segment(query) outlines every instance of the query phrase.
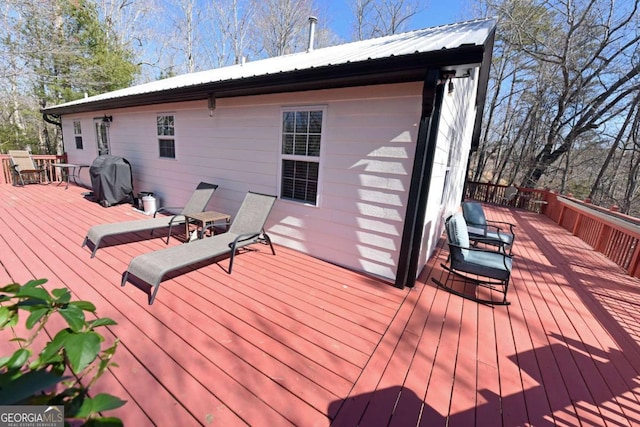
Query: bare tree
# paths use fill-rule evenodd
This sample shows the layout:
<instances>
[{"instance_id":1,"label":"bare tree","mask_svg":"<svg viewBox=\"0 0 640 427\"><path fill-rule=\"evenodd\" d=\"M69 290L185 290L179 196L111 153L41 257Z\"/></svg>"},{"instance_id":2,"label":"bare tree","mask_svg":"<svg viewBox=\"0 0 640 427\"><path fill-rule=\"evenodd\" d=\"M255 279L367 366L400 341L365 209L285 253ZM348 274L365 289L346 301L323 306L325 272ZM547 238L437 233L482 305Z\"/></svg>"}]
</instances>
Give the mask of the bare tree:
<instances>
[{"instance_id":1,"label":"bare tree","mask_svg":"<svg viewBox=\"0 0 640 427\"><path fill-rule=\"evenodd\" d=\"M250 50L250 41L248 36L256 5L256 0L221 0L210 3L210 8L208 12L214 27L209 30L205 45L209 53L209 58L215 58L215 63L211 66L216 67L240 63Z\"/></svg>"},{"instance_id":2,"label":"bare tree","mask_svg":"<svg viewBox=\"0 0 640 427\"><path fill-rule=\"evenodd\" d=\"M197 5L197 0L172 0L172 6L166 12L169 17L170 22L174 32L171 37L172 43L172 48L178 52L182 59L177 65L178 71L190 73L195 71L200 68L197 63L197 51L199 44L198 38L200 34L199 27L201 20L200 8Z\"/></svg>"},{"instance_id":3,"label":"bare tree","mask_svg":"<svg viewBox=\"0 0 640 427\"><path fill-rule=\"evenodd\" d=\"M306 48L308 25L308 17L314 15L312 0L263 0L255 11L255 30L254 37L260 44L260 51L256 52L259 56L263 51L269 57L282 55L304 50Z\"/></svg>"},{"instance_id":4,"label":"bare tree","mask_svg":"<svg viewBox=\"0 0 640 427\"><path fill-rule=\"evenodd\" d=\"M158 78L158 73L157 69L167 67L161 64L165 58L167 44L174 42L166 40L166 25L163 25L165 14L154 5L154 0L96 0L105 30L115 43L122 46L130 51L135 52L138 65L141 71L138 77L138 82L143 82Z\"/></svg>"},{"instance_id":5,"label":"bare tree","mask_svg":"<svg viewBox=\"0 0 640 427\"><path fill-rule=\"evenodd\" d=\"M591 0L584 2L558 3L553 18L554 28L545 34L545 38L535 36L533 44L525 43L519 46L542 66L550 69L554 79L551 83L548 95L554 97L543 146L536 156L525 177L525 185L534 187L552 164L571 149L572 145L584 135L591 132L618 115L626 99L640 89L640 63L628 62L637 52L640 35L635 29L638 0L634 1L628 11L616 6L613 0Z\"/></svg>"},{"instance_id":6,"label":"bare tree","mask_svg":"<svg viewBox=\"0 0 640 427\"><path fill-rule=\"evenodd\" d=\"M373 12L373 4L375 0L353 0L350 5L352 13L354 17L354 23L353 23L355 38L357 40L363 40L369 38L372 33L373 35L373 24L374 20L372 16Z\"/></svg>"},{"instance_id":7,"label":"bare tree","mask_svg":"<svg viewBox=\"0 0 640 427\"><path fill-rule=\"evenodd\" d=\"M618 151L623 140L628 133L628 129L634 121L633 117L640 104L640 90L630 104L626 116L613 140L596 178L593 182L588 197L594 199L598 190L601 186L606 173L617 151Z\"/></svg>"},{"instance_id":8,"label":"bare tree","mask_svg":"<svg viewBox=\"0 0 640 427\"><path fill-rule=\"evenodd\" d=\"M354 23L353 23L355 38L359 40L395 34L406 30L411 19L419 12L421 7L419 0L352 0L350 4L350 8L354 17Z\"/></svg>"},{"instance_id":9,"label":"bare tree","mask_svg":"<svg viewBox=\"0 0 640 427\"><path fill-rule=\"evenodd\" d=\"M619 203L622 213L631 213L632 202L634 201L640 188L640 115L640 110L636 108L633 121L629 135L629 142L632 148L631 153L631 159L629 162L626 184L627 183L624 194L624 198L621 203Z\"/></svg>"},{"instance_id":10,"label":"bare tree","mask_svg":"<svg viewBox=\"0 0 640 427\"><path fill-rule=\"evenodd\" d=\"M638 59L640 35L637 31L638 17L638 0L618 4L611 0L579 0L575 1L553 0L542 3L534 3L527 0L488 0L487 5L488 15L499 15L498 35L494 52L495 65L482 143L475 159L475 178L485 176L489 169L494 168L491 176L515 181L525 186L553 185L575 191L580 188L585 195L592 183L582 181L586 175L596 179L595 172L605 156L601 147L608 142L602 130L620 127L630 101L640 91L640 63Z\"/></svg>"}]
</instances>

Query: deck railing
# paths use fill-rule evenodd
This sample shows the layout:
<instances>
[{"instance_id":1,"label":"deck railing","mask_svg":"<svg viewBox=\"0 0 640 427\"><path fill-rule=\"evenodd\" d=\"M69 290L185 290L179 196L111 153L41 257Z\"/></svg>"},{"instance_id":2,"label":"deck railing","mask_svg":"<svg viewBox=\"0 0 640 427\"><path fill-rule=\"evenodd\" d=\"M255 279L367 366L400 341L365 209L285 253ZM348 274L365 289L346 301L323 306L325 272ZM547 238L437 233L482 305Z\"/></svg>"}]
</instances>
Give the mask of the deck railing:
<instances>
[{"instance_id":1,"label":"deck railing","mask_svg":"<svg viewBox=\"0 0 640 427\"><path fill-rule=\"evenodd\" d=\"M550 191L518 187L518 194L512 199L507 201L504 194L509 186L475 182L467 182L465 189L465 198L480 201L487 203L502 205L520 208L540 213L544 213L549 202L547 199Z\"/></svg>"},{"instance_id":2,"label":"deck railing","mask_svg":"<svg viewBox=\"0 0 640 427\"><path fill-rule=\"evenodd\" d=\"M508 186L474 182L468 182L465 191L465 198L494 204L510 206L544 214L550 218L562 227L568 230L627 271L629 275L640 278L640 219L628 216L617 212L615 207L608 209L596 206L586 201L580 201L568 196L562 196L550 191L524 188L518 188L518 195L514 199L507 203L504 198L504 193Z\"/></svg>"},{"instance_id":3,"label":"deck railing","mask_svg":"<svg viewBox=\"0 0 640 427\"><path fill-rule=\"evenodd\" d=\"M60 181L64 178L62 177L63 170L60 168L56 168L52 165L55 163L66 163L66 155L34 155L32 157L37 166L37 167L45 169L48 179L53 182ZM0 154L0 184L13 184L13 175L9 155L5 154Z\"/></svg>"}]
</instances>

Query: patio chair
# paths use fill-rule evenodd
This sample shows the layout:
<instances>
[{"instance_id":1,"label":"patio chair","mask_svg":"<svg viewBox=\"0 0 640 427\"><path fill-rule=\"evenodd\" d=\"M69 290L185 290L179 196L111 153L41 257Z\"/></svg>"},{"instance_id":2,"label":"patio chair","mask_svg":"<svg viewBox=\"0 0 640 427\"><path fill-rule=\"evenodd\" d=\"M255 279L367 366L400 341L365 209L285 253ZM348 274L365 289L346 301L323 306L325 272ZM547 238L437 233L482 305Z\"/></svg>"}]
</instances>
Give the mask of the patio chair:
<instances>
[{"instance_id":1,"label":"patio chair","mask_svg":"<svg viewBox=\"0 0 640 427\"><path fill-rule=\"evenodd\" d=\"M104 237L127 233L150 231L150 236L152 236L154 230L168 227L168 233L166 242L168 245L173 226L180 225L185 223L185 214L195 213L204 211L218 186L217 185L204 182L200 182L188 202L184 207L163 207L154 212L153 218L138 220L95 225L89 229L81 247L83 247L91 242L93 247L91 258L94 257ZM169 213L170 215L155 216L159 213ZM174 214L171 212L180 212Z\"/></svg>"},{"instance_id":2,"label":"patio chair","mask_svg":"<svg viewBox=\"0 0 640 427\"><path fill-rule=\"evenodd\" d=\"M505 189L503 198L502 196L501 199L501 203L507 205L515 205L515 201L516 197L517 196L519 191L517 187L516 187L512 185Z\"/></svg>"},{"instance_id":3,"label":"patio chair","mask_svg":"<svg viewBox=\"0 0 640 427\"><path fill-rule=\"evenodd\" d=\"M437 285L454 294L480 303L492 305L508 305L509 303L506 299L512 266L512 257L504 252L471 247L467 230L466 222L462 214L459 212L447 218L445 225L449 249L448 265L440 264L447 272L447 277L444 284L433 277L432 279ZM488 289L488 293L498 292L502 297L498 300L479 296L481 288ZM462 289L459 288L459 281L454 281L455 276L462 279ZM467 285L472 286L471 291L467 293Z\"/></svg>"},{"instance_id":4,"label":"patio chair","mask_svg":"<svg viewBox=\"0 0 640 427\"><path fill-rule=\"evenodd\" d=\"M36 176L38 184L44 181L48 184L49 183L45 168L38 168L29 152L25 150L9 150L8 153L10 157L14 186L19 182L23 187L25 184L25 178L28 183L33 183L34 181L33 177Z\"/></svg>"},{"instance_id":5,"label":"patio chair","mask_svg":"<svg viewBox=\"0 0 640 427\"><path fill-rule=\"evenodd\" d=\"M234 257L239 249L256 243L261 242L269 245L273 256L275 251L269 237L263 229L269 214L275 202L276 197L252 192L248 192L227 232L198 240L188 243L137 256L132 259L127 270L123 273L121 285L125 285L131 275L155 288L150 295L149 305L153 304L163 278L168 273L206 261L210 261L227 254L230 256L228 275L232 272Z\"/></svg>"},{"instance_id":6,"label":"patio chair","mask_svg":"<svg viewBox=\"0 0 640 427\"><path fill-rule=\"evenodd\" d=\"M469 239L475 246L480 243L496 246L506 252L508 250L511 256L512 250L515 239L514 224L506 222L487 220L481 204L476 202L462 202L462 211L468 229Z\"/></svg>"}]
</instances>

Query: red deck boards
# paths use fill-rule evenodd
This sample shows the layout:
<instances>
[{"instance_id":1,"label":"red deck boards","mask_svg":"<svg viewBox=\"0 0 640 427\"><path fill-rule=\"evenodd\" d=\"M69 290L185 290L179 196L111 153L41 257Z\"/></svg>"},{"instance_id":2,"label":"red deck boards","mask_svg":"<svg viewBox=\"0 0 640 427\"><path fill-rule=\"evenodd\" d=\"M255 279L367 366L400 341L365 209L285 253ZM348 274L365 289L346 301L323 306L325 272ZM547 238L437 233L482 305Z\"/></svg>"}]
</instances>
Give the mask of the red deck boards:
<instances>
[{"instance_id":1,"label":"red deck boards","mask_svg":"<svg viewBox=\"0 0 640 427\"><path fill-rule=\"evenodd\" d=\"M78 298L96 303L99 316L114 318L119 324L102 330L108 342L120 339L115 367L97 385L94 392L109 392L129 402L112 414L135 426L167 425L442 426L589 425L640 426L640 282L544 216L520 210L486 205L488 218L517 223L513 272L508 298L512 305L488 307L446 292L430 281L432 276L444 281L447 250L443 243L424 269L414 289L396 290L390 282L353 272L277 245L275 258L264 246L238 256L231 276L225 272L228 260L185 271L163 282L154 306L147 305L148 290L129 284L122 289L119 278L133 256L166 247L160 236L140 233L110 238L93 259L81 243L90 225L145 217L126 205L105 208L82 197L83 188L75 186L35 185L16 187L0 184L0 278L3 284L47 277L49 289L65 286ZM4 331L0 341L1 357L14 349L10 331ZM172 237L170 245L182 244Z\"/></svg>"}]
</instances>

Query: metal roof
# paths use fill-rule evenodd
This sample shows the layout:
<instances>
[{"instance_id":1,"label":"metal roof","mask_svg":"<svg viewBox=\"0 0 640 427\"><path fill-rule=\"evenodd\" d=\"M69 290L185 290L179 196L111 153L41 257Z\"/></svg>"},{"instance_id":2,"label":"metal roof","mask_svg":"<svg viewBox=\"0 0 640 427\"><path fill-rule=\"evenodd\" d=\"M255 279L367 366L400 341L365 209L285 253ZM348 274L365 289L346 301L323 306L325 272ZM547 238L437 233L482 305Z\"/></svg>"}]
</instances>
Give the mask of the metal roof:
<instances>
[{"instance_id":1,"label":"metal roof","mask_svg":"<svg viewBox=\"0 0 640 427\"><path fill-rule=\"evenodd\" d=\"M442 66L475 63L479 64L483 58L485 43L493 38L496 22L491 19L464 22L414 31L266 59L231 66L172 77L73 101L43 109L46 114L60 114L184 100L205 99L212 94L217 97L233 96L294 90L305 90L323 87L336 87L360 84L370 84L418 79L425 75L421 72L428 66Z\"/></svg>"}]
</instances>

